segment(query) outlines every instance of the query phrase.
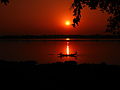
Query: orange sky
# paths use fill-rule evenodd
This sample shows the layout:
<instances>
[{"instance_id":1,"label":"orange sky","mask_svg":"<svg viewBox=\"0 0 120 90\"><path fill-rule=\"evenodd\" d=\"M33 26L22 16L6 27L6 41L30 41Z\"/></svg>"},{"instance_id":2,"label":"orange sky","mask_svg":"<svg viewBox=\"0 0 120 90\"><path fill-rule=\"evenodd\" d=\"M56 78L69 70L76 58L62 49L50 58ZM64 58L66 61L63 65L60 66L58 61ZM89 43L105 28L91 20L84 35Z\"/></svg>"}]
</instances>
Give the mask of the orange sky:
<instances>
[{"instance_id":1,"label":"orange sky","mask_svg":"<svg viewBox=\"0 0 120 90\"><path fill-rule=\"evenodd\" d=\"M98 10L92 10L92 11L87 8L85 8L82 12L82 18L78 28L76 29L71 26L66 26L65 23L66 20L70 20L72 22L73 17L72 14L72 9L70 9L70 8L72 1L73 0L11 0L10 4L7 6L0 5L0 35L29 35L27 34L34 35L40 35L59 34L99 34L103 34L105 30L107 22L107 17L109 16L105 13L103 13Z\"/></svg>"}]
</instances>

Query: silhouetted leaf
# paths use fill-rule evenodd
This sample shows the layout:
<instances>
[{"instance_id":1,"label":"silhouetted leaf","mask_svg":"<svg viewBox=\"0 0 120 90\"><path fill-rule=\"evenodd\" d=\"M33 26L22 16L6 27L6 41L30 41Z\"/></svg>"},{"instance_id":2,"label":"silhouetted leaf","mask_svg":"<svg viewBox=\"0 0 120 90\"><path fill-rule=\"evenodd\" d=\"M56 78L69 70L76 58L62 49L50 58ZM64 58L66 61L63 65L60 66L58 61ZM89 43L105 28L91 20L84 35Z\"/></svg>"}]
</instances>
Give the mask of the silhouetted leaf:
<instances>
[{"instance_id":1,"label":"silhouetted leaf","mask_svg":"<svg viewBox=\"0 0 120 90\"><path fill-rule=\"evenodd\" d=\"M6 6L9 2L9 0L0 0L2 4L3 2Z\"/></svg>"}]
</instances>

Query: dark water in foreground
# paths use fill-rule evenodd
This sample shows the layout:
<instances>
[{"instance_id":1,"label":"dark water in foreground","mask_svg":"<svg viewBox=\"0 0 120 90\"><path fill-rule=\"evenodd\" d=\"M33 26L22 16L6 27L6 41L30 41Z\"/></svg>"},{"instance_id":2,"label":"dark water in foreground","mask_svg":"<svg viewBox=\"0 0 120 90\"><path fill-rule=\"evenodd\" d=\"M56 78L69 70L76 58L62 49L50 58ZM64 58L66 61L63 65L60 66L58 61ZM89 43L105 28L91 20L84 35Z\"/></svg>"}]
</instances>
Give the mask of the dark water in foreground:
<instances>
[{"instance_id":1,"label":"dark water in foreground","mask_svg":"<svg viewBox=\"0 0 120 90\"><path fill-rule=\"evenodd\" d=\"M4 60L13 61L27 61L33 60L31 61L36 61L41 64L59 62L68 61L73 60L79 63L98 63L105 62L109 64L116 64L120 65L120 41L111 41L103 40L99 41L91 40L75 40L69 41L69 39L67 40L0 40L0 59ZM69 54L77 52L78 53L77 57L65 57L59 58L57 54L61 53L60 52L65 54L67 53Z\"/></svg>"}]
</instances>

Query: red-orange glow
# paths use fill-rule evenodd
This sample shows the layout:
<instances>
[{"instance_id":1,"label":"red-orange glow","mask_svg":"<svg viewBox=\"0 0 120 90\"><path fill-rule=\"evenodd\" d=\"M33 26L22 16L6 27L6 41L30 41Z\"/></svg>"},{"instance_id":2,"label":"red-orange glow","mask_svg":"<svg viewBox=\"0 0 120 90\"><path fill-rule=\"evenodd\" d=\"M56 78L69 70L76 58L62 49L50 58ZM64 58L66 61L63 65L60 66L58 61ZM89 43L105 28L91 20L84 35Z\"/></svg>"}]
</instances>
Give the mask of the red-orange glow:
<instances>
[{"instance_id":1,"label":"red-orange glow","mask_svg":"<svg viewBox=\"0 0 120 90\"><path fill-rule=\"evenodd\" d=\"M70 51L69 48L69 42L67 42L67 47L66 52L68 56Z\"/></svg>"},{"instance_id":2,"label":"red-orange glow","mask_svg":"<svg viewBox=\"0 0 120 90\"><path fill-rule=\"evenodd\" d=\"M81 13L82 16L79 24L80 25L75 28L74 29L72 25L73 23L73 9L70 9L71 5L73 2L73 0L36 0L36 2L33 0L9 0L12 2L5 8L1 6L0 7L0 13L1 11L0 18L0 35L80 35L99 34L104 34L104 30L106 29L107 19L110 16L106 13L102 13L99 9L95 10L92 10L87 7L84 8Z\"/></svg>"}]
</instances>

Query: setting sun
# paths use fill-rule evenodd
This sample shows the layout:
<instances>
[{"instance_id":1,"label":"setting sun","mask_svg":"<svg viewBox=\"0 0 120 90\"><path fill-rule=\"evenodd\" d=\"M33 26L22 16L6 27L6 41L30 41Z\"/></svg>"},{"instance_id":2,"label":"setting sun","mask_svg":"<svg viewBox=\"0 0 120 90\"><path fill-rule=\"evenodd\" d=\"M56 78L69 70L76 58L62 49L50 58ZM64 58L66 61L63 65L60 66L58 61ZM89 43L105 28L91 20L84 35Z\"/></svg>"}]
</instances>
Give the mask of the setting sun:
<instances>
[{"instance_id":1,"label":"setting sun","mask_svg":"<svg viewBox=\"0 0 120 90\"><path fill-rule=\"evenodd\" d=\"M66 20L65 25L69 26L70 25L70 21L67 21Z\"/></svg>"}]
</instances>

